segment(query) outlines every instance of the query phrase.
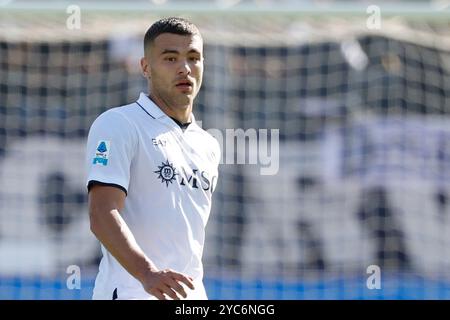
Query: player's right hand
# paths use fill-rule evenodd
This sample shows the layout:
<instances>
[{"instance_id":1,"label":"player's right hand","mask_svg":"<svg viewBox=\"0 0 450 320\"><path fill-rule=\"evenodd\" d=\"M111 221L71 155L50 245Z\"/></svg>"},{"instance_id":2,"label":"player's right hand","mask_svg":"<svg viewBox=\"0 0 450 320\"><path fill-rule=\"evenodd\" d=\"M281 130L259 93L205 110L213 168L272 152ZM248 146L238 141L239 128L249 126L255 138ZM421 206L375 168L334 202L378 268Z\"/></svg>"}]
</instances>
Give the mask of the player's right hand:
<instances>
[{"instance_id":1,"label":"player's right hand","mask_svg":"<svg viewBox=\"0 0 450 320\"><path fill-rule=\"evenodd\" d=\"M194 290L193 278L174 271L169 269L159 271L149 271L142 281L141 281L144 288L147 292L153 295L160 300L167 300L166 296L167 296L175 300L180 300L179 294L182 298L186 298L187 294L182 284L183 283L190 289Z\"/></svg>"}]
</instances>

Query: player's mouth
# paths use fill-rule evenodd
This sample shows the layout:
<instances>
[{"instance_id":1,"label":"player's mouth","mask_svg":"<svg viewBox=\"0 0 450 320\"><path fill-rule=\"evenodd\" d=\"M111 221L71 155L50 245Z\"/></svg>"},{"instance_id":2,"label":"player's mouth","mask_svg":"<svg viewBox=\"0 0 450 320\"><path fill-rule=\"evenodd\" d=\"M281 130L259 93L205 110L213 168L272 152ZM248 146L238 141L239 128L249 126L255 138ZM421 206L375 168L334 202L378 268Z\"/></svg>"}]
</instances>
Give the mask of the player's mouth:
<instances>
[{"instance_id":1,"label":"player's mouth","mask_svg":"<svg viewBox=\"0 0 450 320\"><path fill-rule=\"evenodd\" d=\"M175 86L182 91L191 91L193 87L193 83L189 80L181 80L177 81Z\"/></svg>"}]
</instances>

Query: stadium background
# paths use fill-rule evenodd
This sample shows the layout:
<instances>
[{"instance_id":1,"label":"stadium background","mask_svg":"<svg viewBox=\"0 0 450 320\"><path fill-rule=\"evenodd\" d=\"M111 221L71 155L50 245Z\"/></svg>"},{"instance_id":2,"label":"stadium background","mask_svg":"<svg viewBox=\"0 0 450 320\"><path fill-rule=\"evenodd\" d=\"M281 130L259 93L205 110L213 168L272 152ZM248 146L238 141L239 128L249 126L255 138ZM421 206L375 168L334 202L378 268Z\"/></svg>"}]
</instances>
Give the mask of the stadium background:
<instances>
[{"instance_id":1,"label":"stadium background","mask_svg":"<svg viewBox=\"0 0 450 320\"><path fill-rule=\"evenodd\" d=\"M144 1L97 1L69 3L62 1L0 1L0 299L90 299L99 257L99 245L89 230L83 162L85 141L91 122L104 110L135 100L147 86L138 69L143 34L149 25L161 16L181 15L192 19L201 29L206 41L204 82L194 111L205 129L279 129L280 165L277 175L260 175L261 164L223 164L208 228L204 258L206 286L210 299L450 299L450 116L450 11L445 1L399 1L381 4L381 29L367 28L369 2L277 1ZM81 10L81 28L72 30L66 26L69 5L78 5ZM381 289L369 290L367 268L373 264L381 268ZM81 283L79 290L67 288L68 266L80 267Z\"/></svg>"}]
</instances>

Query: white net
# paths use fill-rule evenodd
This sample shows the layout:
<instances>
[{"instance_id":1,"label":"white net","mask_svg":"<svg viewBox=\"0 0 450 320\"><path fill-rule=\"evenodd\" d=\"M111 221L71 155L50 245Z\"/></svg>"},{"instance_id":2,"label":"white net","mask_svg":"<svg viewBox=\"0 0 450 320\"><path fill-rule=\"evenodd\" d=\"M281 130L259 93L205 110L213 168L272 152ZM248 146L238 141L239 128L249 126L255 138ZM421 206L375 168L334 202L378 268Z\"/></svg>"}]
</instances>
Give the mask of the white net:
<instances>
[{"instance_id":1,"label":"white net","mask_svg":"<svg viewBox=\"0 0 450 320\"><path fill-rule=\"evenodd\" d=\"M447 19L384 19L381 30L368 30L365 18L352 15L337 17L323 13L312 18L300 13L265 12L262 19L257 11L228 15L218 10L184 14L200 27L205 37L205 68L204 83L195 107L196 118L202 120L203 127L223 138L223 163L208 227L204 258L206 288L211 299L285 299L450 298L450 229L449 213L450 179L450 25ZM143 33L156 18L177 13L97 12L89 9L82 17L81 30L67 29L67 12L33 13L27 11L1 12L0 20L0 299L43 299L90 298L99 256L99 244L90 232L83 175L84 143L90 124L103 110L133 101L147 87L137 68ZM80 267L81 285L74 290L66 283L68 266ZM368 283L370 266L379 267L382 273L381 289L372 291ZM230 139L237 129L256 138L245 141L249 153L242 163L238 163L243 135ZM267 133L268 149L263 143Z\"/></svg>"}]
</instances>

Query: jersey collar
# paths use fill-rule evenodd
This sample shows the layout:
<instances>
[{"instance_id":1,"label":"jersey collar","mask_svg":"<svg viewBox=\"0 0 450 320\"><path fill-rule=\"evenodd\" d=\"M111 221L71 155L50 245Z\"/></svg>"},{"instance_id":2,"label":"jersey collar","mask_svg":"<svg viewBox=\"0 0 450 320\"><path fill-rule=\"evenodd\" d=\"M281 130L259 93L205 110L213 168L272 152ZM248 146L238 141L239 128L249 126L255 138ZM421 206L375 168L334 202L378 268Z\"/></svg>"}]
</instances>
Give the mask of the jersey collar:
<instances>
[{"instance_id":1,"label":"jersey collar","mask_svg":"<svg viewBox=\"0 0 450 320\"><path fill-rule=\"evenodd\" d=\"M137 101L136 102L148 115L154 119L158 119L169 125L182 132L181 128L155 104L145 93L141 92ZM186 130L193 129L197 124L193 113L191 111L191 123Z\"/></svg>"},{"instance_id":2,"label":"jersey collar","mask_svg":"<svg viewBox=\"0 0 450 320\"><path fill-rule=\"evenodd\" d=\"M155 119L159 119L164 117L167 115L150 99L149 99L147 95L142 92L141 92L138 99L136 103L142 108L143 108L146 113L151 117Z\"/></svg>"}]
</instances>

